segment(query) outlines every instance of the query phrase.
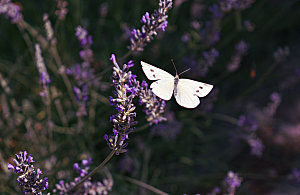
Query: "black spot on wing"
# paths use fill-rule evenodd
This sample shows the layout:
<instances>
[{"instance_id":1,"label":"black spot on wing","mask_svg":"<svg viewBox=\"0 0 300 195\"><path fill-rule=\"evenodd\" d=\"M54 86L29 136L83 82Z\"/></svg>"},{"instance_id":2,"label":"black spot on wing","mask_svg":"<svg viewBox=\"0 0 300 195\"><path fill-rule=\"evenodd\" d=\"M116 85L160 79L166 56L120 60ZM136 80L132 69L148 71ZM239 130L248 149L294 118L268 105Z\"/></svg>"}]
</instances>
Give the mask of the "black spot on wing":
<instances>
[{"instance_id":1,"label":"black spot on wing","mask_svg":"<svg viewBox=\"0 0 300 195\"><path fill-rule=\"evenodd\" d=\"M154 72L154 70L152 69L149 70L152 72Z\"/></svg>"}]
</instances>

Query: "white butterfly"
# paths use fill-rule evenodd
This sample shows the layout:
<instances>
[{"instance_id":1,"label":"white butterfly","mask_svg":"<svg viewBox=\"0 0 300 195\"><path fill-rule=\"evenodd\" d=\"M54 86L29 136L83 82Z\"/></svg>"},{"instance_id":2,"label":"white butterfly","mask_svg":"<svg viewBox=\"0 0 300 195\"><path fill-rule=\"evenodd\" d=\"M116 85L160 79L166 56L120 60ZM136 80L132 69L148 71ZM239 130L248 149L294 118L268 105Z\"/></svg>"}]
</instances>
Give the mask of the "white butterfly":
<instances>
[{"instance_id":1,"label":"white butterfly","mask_svg":"<svg viewBox=\"0 0 300 195\"><path fill-rule=\"evenodd\" d=\"M177 72L175 77L163 70L145 62L141 61L142 68L144 72L149 80L158 80L149 85L153 93L157 96L164 100L170 100L174 90L174 95L176 100L179 105L188 108L193 108L197 107L200 103L199 97L203 97L207 95L212 89L213 85L208 84L188 79L179 79L179 74L178 76Z\"/></svg>"}]
</instances>

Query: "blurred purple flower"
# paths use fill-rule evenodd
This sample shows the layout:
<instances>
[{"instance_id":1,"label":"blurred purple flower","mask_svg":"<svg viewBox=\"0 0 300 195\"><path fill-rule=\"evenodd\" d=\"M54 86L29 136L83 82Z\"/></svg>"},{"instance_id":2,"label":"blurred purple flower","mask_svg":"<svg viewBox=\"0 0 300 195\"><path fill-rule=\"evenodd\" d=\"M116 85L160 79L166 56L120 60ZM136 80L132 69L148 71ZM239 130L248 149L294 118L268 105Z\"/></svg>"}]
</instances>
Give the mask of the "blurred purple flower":
<instances>
[{"instance_id":1,"label":"blurred purple flower","mask_svg":"<svg viewBox=\"0 0 300 195\"><path fill-rule=\"evenodd\" d=\"M159 29L160 30L165 31L166 28L168 23L167 20L168 17L167 12L172 8L172 4L173 4L172 0L159 0L159 8L152 13L151 15L147 12L142 16L141 23L143 23L143 25L140 31L140 29L134 29L131 31L131 35L130 42L131 42L130 49L132 51L143 51L145 46L157 35Z\"/></svg>"},{"instance_id":2,"label":"blurred purple flower","mask_svg":"<svg viewBox=\"0 0 300 195\"><path fill-rule=\"evenodd\" d=\"M88 31L80 26L79 25L76 29L76 33L75 34L78 39L80 42L82 49L79 53L80 56L83 61L81 64L77 64L70 67L70 68L66 69L66 73L73 76L76 82L77 86L74 86L73 89L75 96L76 99L79 107L78 106L77 116L86 116L87 114L86 107L88 102L89 88L98 86L98 81L95 77L93 67L92 69L91 64L93 60L93 52L90 48L93 42L92 40L92 36L88 35Z\"/></svg>"},{"instance_id":3,"label":"blurred purple flower","mask_svg":"<svg viewBox=\"0 0 300 195\"><path fill-rule=\"evenodd\" d=\"M50 79L45 65L44 60L41 53L41 49L39 44L35 44L35 55L36 65L38 70L40 74L40 81L42 85L43 89L43 91L39 94L43 97L47 97L48 95L48 86L50 83Z\"/></svg>"},{"instance_id":4,"label":"blurred purple flower","mask_svg":"<svg viewBox=\"0 0 300 195\"><path fill-rule=\"evenodd\" d=\"M121 170L121 172L125 173L129 173L132 172L133 168L138 165L136 165L137 161L136 163L133 158L128 155L128 153L127 153L122 157L121 157L120 161L119 166Z\"/></svg>"},{"instance_id":5,"label":"blurred purple flower","mask_svg":"<svg viewBox=\"0 0 300 195\"><path fill-rule=\"evenodd\" d=\"M250 136L247 140L251 148L251 154L256 156L261 157L264 149L264 146L262 142L259 138L252 136Z\"/></svg>"},{"instance_id":6,"label":"blurred purple flower","mask_svg":"<svg viewBox=\"0 0 300 195\"><path fill-rule=\"evenodd\" d=\"M4 15L4 17L5 17L13 23L17 23L23 20L23 17L20 11L20 6L14 3L13 3L9 0L0 0L0 14Z\"/></svg>"},{"instance_id":7,"label":"blurred purple flower","mask_svg":"<svg viewBox=\"0 0 300 195\"><path fill-rule=\"evenodd\" d=\"M64 20L67 13L68 13L68 9L66 8L68 4L67 1L61 0L56 0L57 2L57 10L55 11L55 15L57 15L59 19L60 20Z\"/></svg>"},{"instance_id":8,"label":"blurred purple flower","mask_svg":"<svg viewBox=\"0 0 300 195\"><path fill-rule=\"evenodd\" d=\"M159 124L151 127L150 130L152 134L157 135L161 137L166 141L171 141L175 140L177 136L180 132L182 128L182 124L176 120L174 113L170 112L168 112L168 114L166 116L167 122L162 124Z\"/></svg>"},{"instance_id":9,"label":"blurred purple flower","mask_svg":"<svg viewBox=\"0 0 300 195\"><path fill-rule=\"evenodd\" d=\"M220 4L222 11L227 12L232 11L230 10L234 10L241 11L250 7L251 7L251 5L256 1L254 0L220 0Z\"/></svg>"},{"instance_id":10,"label":"blurred purple flower","mask_svg":"<svg viewBox=\"0 0 300 195\"><path fill-rule=\"evenodd\" d=\"M227 70L231 72L236 71L239 67L242 60L243 56L245 56L247 52L249 47L247 43L242 40L243 41L238 42L235 46L236 51L234 55L232 56L231 60L227 66Z\"/></svg>"},{"instance_id":11,"label":"blurred purple flower","mask_svg":"<svg viewBox=\"0 0 300 195\"><path fill-rule=\"evenodd\" d=\"M238 122L238 126L242 127L244 129L248 132L253 132L257 130L258 128L258 122L255 118L251 116L241 115L239 118Z\"/></svg>"},{"instance_id":12,"label":"blurred purple flower","mask_svg":"<svg viewBox=\"0 0 300 195\"><path fill-rule=\"evenodd\" d=\"M224 180L224 185L226 189L228 194L230 195L234 195L235 193L236 188L239 187L240 187L242 179L235 173L233 171L229 171L226 178Z\"/></svg>"},{"instance_id":13,"label":"blurred purple flower","mask_svg":"<svg viewBox=\"0 0 300 195\"><path fill-rule=\"evenodd\" d=\"M290 54L290 52L289 47L286 46L282 48L280 47L275 51L273 55L275 62L279 63L280 62L284 61Z\"/></svg>"},{"instance_id":14,"label":"blurred purple flower","mask_svg":"<svg viewBox=\"0 0 300 195\"><path fill-rule=\"evenodd\" d=\"M300 183L300 170L297 168L293 168L291 172L288 177L292 182L293 180L293 183Z\"/></svg>"},{"instance_id":15,"label":"blurred purple flower","mask_svg":"<svg viewBox=\"0 0 300 195\"><path fill-rule=\"evenodd\" d=\"M210 20L212 21L206 21L204 27L199 33L201 37L201 38L205 45L211 46L218 42L220 39L221 32L220 31L220 22L221 18L219 18L215 17Z\"/></svg>"},{"instance_id":16,"label":"blurred purple flower","mask_svg":"<svg viewBox=\"0 0 300 195\"><path fill-rule=\"evenodd\" d=\"M14 159L13 160L16 165L8 164L8 170L12 170L19 175L17 179L19 185L23 188L23 192L26 194L27 193L31 193L35 195L43 195L42 191L48 189L48 178L46 177L42 179L41 180L40 176L42 172L39 168L35 170L35 168L32 163L35 162L30 154L27 157L27 151L23 151L25 152L19 152L19 154L16 154Z\"/></svg>"},{"instance_id":17,"label":"blurred purple flower","mask_svg":"<svg viewBox=\"0 0 300 195\"><path fill-rule=\"evenodd\" d=\"M48 14L44 14L43 16L44 26L46 33L47 40L49 41L53 40L54 36L54 34L52 26L50 21L49 18Z\"/></svg>"},{"instance_id":18,"label":"blurred purple flower","mask_svg":"<svg viewBox=\"0 0 300 195\"><path fill-rule=\"evenodd\" d=\"M219 55L219 52L214 48L212 48L212 49L208 51L205 51L201 54L203 55L203 59L200 61L199 65L200 71L199 69L200 75L201 77L205 77L207 73L209 68L212 67Z\"/></svg>"},{"instance_id":19,"label":"blurred purple flower","mask_svg":"<svg viewBox=\"0 0 300 195\"><path fill-rule=\"evenodd\" d=\"M215 187L212 191L212 192L205 194L208 195L216 195L220 193L221 191L222 190L218 187Z\"/></svg>"},{"instance_id":20,"label":"blurred purple flower","mask_svg":"<svg viewBox=\"0 0 300 195\"><path fill-rule=\"evenodd\" d=\"M274 92L270 95L270 99L271 101L272 102L268 103L267 107L264 108L264 114L270 117L274 116L275 112L276 114L277 109L281 103L281 97L279 93L275 92Z\"/></svg>"},{"instance_id":21,"label":"blurred purple flower","mask_svg":"<svg viewBox=\"0 0 300 195\"><path fill-rule=\"evenodd\" d=\"M221 18L223 14L222 10L220 8L217 4L213 4L213 5L208 8L208 10L215 16L213 17L220 18Z\"/></svg>"},{"instance_id":22,"label":"blurred purple flower","mask_svg":"<svg viewBox=\"0 0 300 195\"><path fill-rule=\"evenodd\" d=\"M244 21L244 27L248 30L246 31L253 32L255 30L255 26L252 22L251 24L251 21L247 20Z\"/></svg>"}]
</instances>

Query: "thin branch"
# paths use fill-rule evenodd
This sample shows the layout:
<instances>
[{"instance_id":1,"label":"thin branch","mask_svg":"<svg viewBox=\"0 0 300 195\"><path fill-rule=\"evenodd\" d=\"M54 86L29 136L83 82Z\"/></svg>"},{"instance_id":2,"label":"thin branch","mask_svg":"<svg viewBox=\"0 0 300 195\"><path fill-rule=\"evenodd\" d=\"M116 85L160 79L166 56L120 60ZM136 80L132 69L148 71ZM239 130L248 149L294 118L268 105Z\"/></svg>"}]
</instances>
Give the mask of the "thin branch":
<instances>
[{"instance_id":1,"label":"thin branch","mask_svg":"<svg viewBox=\"0 0 300 195\"><path fill-rule=\"evenodd\" d=\"M164 195L168 195L168 193L166 193L150 185L138 180L125 176L123 176L123 178L132 183L140 186L153 192L157 194Z\"/></svg>"}]
</instances>

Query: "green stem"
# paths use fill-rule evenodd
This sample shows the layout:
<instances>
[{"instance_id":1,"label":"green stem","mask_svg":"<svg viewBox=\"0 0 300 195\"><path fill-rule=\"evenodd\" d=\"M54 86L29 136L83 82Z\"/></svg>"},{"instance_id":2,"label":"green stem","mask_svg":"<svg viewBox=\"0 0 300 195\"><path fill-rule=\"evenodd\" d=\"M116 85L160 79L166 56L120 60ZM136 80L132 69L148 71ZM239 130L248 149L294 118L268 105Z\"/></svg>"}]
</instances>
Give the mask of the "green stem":
<instances>
[{"instance_id":1,"label":"green stem","mask_svg":"<svg viewBox=\"0 0 300 195\"><path fill-rule=\"evenodd\" d=\"M241 20L242 20L241 16L241 12L240 11L236 11L236 18L235 16L236 20L236 27L238 31L241 31L242 29L242 25Z\"/></svg>"},{"instance_id":2,"label":"green stem","mask_svg":"<svg viewBox=\"0 0 300 195\"><path fill-rule=\"evenodd\" d=\"M238 124L238 120L236 118L223 114L217 113L215 113L211 115L213 118L223 121L236 125Z\"/></svg>"}]
</instances>

